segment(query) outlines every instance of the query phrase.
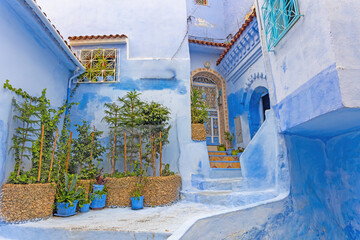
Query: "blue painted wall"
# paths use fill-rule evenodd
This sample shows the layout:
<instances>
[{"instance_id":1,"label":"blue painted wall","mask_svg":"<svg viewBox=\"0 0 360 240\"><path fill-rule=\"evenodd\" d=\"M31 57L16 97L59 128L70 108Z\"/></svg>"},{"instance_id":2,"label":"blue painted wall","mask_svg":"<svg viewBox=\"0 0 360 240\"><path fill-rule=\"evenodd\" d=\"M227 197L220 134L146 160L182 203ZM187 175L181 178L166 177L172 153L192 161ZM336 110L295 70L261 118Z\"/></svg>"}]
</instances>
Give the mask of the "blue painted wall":
<instances>
[{"instance_id":1,"label":"blue painted wall","mask_svg":"<svg viewBox=\"0 0 360 240\"><path fill-rule=\"evenodd\" d=\"M48 34L43 27L33 15L31 11L26 10L23 4L16 5L16 8L12 8L7 1L0 1L0 32L5 33L1 35L0 51L7 57L0 58L0 66L2 66L0 73L0 99L1 103L0 114L0 183L2 183L13 169L15 163L12 158L8 153L15 124L12 118L12 105L11 103L13 95L3 89L2 85L8 78L13 86L17 88L22 88L32 95L39 96L43 88L47 88L47 94L50 99L53 106L60 106L65 99L67 87L67 81L76 67L71 62L69 63L64 56L58 55L58 50L54 48ZM11 4L16 3L11 0Z\"/></svg>"},{"instance_id":2,"label":"blue painted wall","mask_svg":"<svg viewBox=\"0 0 360 240\"><path fill-rule=\"evenodd\" d=\"M268 237L272 239L359 239L360 235L360 226L359 209L360 199L359 194L360 186L359 186L360 134L359 130L334 137L325 141L324 140L291 135L287 135L286 138L289 154L289 161L291 176L291 195L283 202L284 210L280 213L273 214L264 225L252 229L245 234L244 239L252 239L257 236L264 238Z\"/></svg>"},{"instance_id":3,"label":"blue painted wall","mask_svg":"<svg viewBox=\"0 0 360 240\"><path fill-rule=\"evenodd\" d=\"M261 50L260 38L258 32L258 24L255 18L235 43L218 66L217 69L224 77L226 81L228 103L229 123L230 132L235 133L235 118L240 116L243 141L239 144L236 138L232 144L237 147L246 147L249 143L252 137L256 131L253 130L253 134L251 134L250 125L254 125L254 115L250 110L250 101L254 95L254 90L260 87L266 89L267 89L266 73ZM260 121L257 121L256 125L259 125ZM255 105L259 103L258 101Z\"/></svg>"}]
</instances>

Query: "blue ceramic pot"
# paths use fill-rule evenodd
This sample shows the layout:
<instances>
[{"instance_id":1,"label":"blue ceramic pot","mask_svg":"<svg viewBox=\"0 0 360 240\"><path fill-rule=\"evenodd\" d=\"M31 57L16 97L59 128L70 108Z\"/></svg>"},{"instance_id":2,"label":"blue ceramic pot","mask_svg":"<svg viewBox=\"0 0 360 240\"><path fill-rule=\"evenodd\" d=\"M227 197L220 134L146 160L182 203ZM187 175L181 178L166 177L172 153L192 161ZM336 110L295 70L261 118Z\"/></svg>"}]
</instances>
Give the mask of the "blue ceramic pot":
<instances>
[{"instance_id":1,"label":"blue ceramic pot","mask_svg":"<svg viewBox=\"0 0 360 240\"><path fill-rule=\"evenodd\" d=\"M134 210L143 209L143 198L145 197L141 196L140 197L136 198L138 197L131 197L132 209Z\"/></svg>"},{"instance_id":2,"label":"blue ceramic pot","mask_svg":"<svg viewBox=\"0 0 360 240\"><path fill-rule=\"evenodd\" d=\"M56 203L57 207L57 214L60 216L70 216L76 214L76 209L78 202L78 200L75 200L73 203L73 207L72 205L71 207L69 202L64 203L66 202L59 203L59 202Z\"/></svg>"},{"instance_id":3,"label":"blue ceramic pot","mask_svg":"<svg viewBox=\"0 0 360 240\"><path fill-rule=\"evenodd\" d=\"M89 210L90 204L83 204L83 207L80 208L80 212L85 213L85 212L89 212Z\"/></svg>"},{"instance_id":4,"label":"blue ceramic pot","mask_svg":"<svg viewBox=\"0 0 360 240\"><path fill-rule=\"evenodd\" d=\"M95 198L91 203L90 207L93 209L100 209L105 207L106 200L106 196L108 195L105 194L101 195L97 194L95 194Z\"/></svg>"},{"instance_id":5,"label":"blue ceramic pot","mask_svg":"<svg viewBox=\"0 0 360 240\"><path fill-rule=\"evenodd\" d=\"M95 193L97 191L102 191L104 187L104 185L101 185L93 184L93 193Z\"/></svg>"}]
</instances>

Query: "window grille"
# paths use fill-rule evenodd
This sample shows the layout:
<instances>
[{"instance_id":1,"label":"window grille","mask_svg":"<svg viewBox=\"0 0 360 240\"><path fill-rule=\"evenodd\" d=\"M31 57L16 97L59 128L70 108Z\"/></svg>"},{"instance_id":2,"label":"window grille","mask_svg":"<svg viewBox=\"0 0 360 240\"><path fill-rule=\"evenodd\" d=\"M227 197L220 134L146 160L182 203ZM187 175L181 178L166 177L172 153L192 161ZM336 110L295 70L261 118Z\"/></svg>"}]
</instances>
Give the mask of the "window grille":
<instances>
[{"instance_id":1,"label":"window grille","mask_svg":"<svg viewBox=\"0 0 360 240\"><path fill-rule=\"evenodd\" d=\"M208 0L195 0L195 3L199 5L203 5L207 6L208 4Z\"/></svg>"},{"instance_id":2,"label":"window grille","mask_svg":"<svg viewBox=\"0 0 360 240\"><path fill-rule=\"evenodd\" d=\"M271 51L292 26L300 17L298 5L297 0L265 0L262 9L263 20L266 39L268 50Z\"/></svg>"},{"instance_id":3,"label":"window grille","mask_svg":"<svg viewBox=\"0 0 360 240\"><path fill-rule=\"evenodd\" d=\"M81 62L86 68L86 72L78 78L78 82L116 82L117 64L117 49L83 49L77 52L77 53Z\"/></svg>"}]
</instances>

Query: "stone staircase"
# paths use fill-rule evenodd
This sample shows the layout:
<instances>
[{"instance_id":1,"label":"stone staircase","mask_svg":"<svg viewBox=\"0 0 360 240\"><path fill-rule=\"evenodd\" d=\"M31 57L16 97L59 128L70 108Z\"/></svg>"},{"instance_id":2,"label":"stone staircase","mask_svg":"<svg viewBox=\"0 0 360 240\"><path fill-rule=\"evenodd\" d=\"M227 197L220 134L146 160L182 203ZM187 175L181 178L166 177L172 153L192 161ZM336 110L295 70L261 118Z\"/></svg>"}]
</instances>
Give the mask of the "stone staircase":
<instances>
[{"instance_id":1,"label":"stone staircase","mask_svg":"<svg viewBox=\"0 0 360 240\"><path fill-rule=\"evenodd\" d=\"M234 206L234 194L243 188L242 184L241 169L240 162L237 156L227 155L226 151L209 151L209 158L210 168L209 179L200 174L192 176L192 185L193 189L189 191L183 191L182 194L184 198L188 201L214 205Z\"/></svg>"},{"instance_id":2,"label":"stone staircase","mask_svg":"<svg viewBox=\"0 0 360 240\"><path fill-rule=\"evenodd\" d=\"M210 178L237 178L241 177L241 169L240 162L237 156L227 155L226 151L208 151L209 155L210 171Z\"/></svg>"}]
</instances>

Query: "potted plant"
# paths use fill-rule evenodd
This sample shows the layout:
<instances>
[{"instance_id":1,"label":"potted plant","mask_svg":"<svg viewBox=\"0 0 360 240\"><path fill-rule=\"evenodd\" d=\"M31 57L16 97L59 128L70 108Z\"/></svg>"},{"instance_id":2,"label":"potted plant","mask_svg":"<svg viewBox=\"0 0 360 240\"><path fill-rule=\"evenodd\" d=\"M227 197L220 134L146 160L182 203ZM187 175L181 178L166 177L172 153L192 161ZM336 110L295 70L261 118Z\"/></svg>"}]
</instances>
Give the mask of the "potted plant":
<instances>
[{"instance_id":1,"label":"potted plant","mask_svg":"<svg viewBox=\"0 0 360 240\"><path fill-rule=\"evenodd\" d=\"M77 204L83 195L84 189L81 187L76 187L77 179L77 175L69 175L65 172L64 178L64 182L60 182L57 189L56 200L56 205L57 213L54 215L64 217L75 215L76 213Z\"/></svg>"},{"instance_id":2,"label":"potted plant","mask_svg":"<svg viewBox=\"0 0 360 240\"><path fill-rule=\"evenodd\" d=\"M90 194L92 199L90 206L93 209L101 209L105 207L107 192L107 190L104 184L105 184L106 181L102 174L103 169L101 169L99 174L96 177L96 182L97 183L93 184L93 192Z\"/></svg>"},{"instance_id":3,"label":"potted plant","mask_svg":"<svg viewBox=\"0 0 360 240\"><path fill-rule=\"evenodd\" d=\"M208 108L202 96L202 92L198 89L194 88L192 89L191 100L191 131L192 139L196 141L205 141L206 139L206 135L205 122L207 121L209 113L208 112L207 108Z\"/></svg>"},{"instance_id":4,"label":"potted plant","mask_svg":"<svg viewBox=\"0 0 360 240\"><path fill-rule=\"evenodd\" d=\"M236 151L238 153L236 155L243 153L245 149L241 147L238 147Z\"/></svg>"},{"instance_id":5,"label":"potted plant","mask_svg":"<svg viewBox=\"0 0 360 240\"><path fill-rule=\"evenodd\" d=\"M232 141L233 141L235 137L234 133L230 133L229 131L226 131L224 132L225 138L229 143L230 148L227 151L227 154L232 154L232 151L236 149L234 149L231 148L232 146Z\"/></svg>"},{"instance_id":6,"label":"potted plant","mask_svg":"<svg viewBox=\"0 0 360 240\"><path fill-rule=\"evenodd\" d=\"M226 149L225 145L221 144L217 147L218 151L226 151Z\"/></svg>"},{"instance_id":7,"label":"potted plant","mask_svg":"<svg viewBox=\"0 0 360 240\"><path fill-rule=\"evenodd\" d=\"M95 195L89 194L86 196L86 192L84 190L81 197L81 199L79 201L79 211L82 213L88 212L90 207L91 202L94 200Z\"/></svg>"},{"instance_id":8,"label":"potted plant","mask_svg":"<svg viewBox=\"0 0 360 240\"><path fill-rule=\"evenodd\" d=\"M131 197L131 205L133 210L143 209L144 195L143 197L144 184L142 183L142 179L143 178L139 177L139 181L136 182L133 190L130 195Z\"/></svg>"}]
</instances>

